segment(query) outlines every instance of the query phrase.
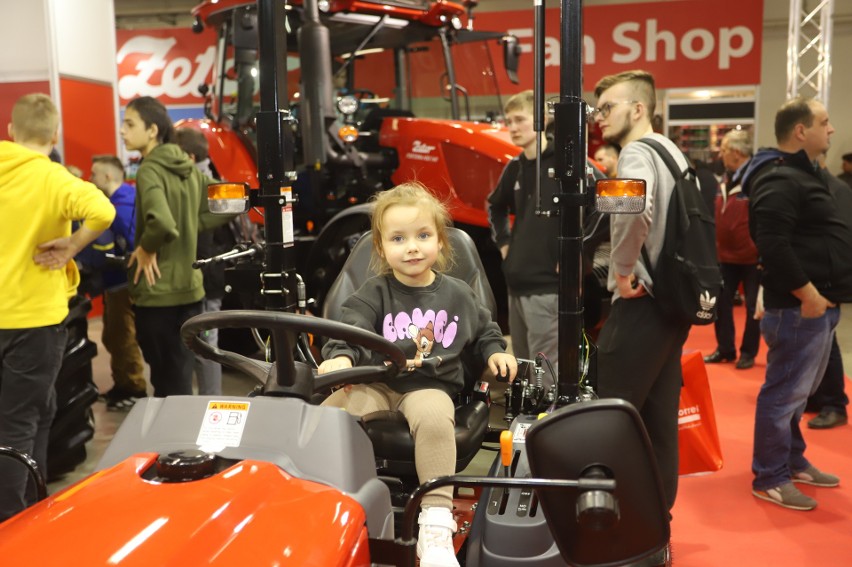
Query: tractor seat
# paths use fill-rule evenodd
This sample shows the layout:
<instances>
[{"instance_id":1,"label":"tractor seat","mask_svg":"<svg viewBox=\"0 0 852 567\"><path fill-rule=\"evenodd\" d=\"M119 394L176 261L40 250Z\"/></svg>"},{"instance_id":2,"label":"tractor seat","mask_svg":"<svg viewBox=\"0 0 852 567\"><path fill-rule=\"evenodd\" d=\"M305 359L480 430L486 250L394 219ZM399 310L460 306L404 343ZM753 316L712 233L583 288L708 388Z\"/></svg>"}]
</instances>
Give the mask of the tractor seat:
<instances>
[{"instance_id":1,"label":"tractor seat","mask_svg":"<svg viewBox=\"0 0 852 567\"><path fill-rule=\"evenodd\" d=\"M379 473L397 476L409 476L416 475L414 463L414 444L407 422L399 412L385 411L366 415L362 420L373 445ZM369 268L372 245L371 231L367 231L358 241L329 291L323 305L322 318L340 321L342 303L368 279L375 275ZM496 302L473 240L464 232L455 228L448 228L448 239L454 254L454 264L447 274L467 282L485 307L489 309L493 318L496 311ZM457 451L456 472L464 469L478 452L487 430L489 415L487 406L480 400L455 405L455 435ZM463 358L465 391L469 391L480 377L484 369L484 362L466 354Z\"/></svg>"}]
</instances>

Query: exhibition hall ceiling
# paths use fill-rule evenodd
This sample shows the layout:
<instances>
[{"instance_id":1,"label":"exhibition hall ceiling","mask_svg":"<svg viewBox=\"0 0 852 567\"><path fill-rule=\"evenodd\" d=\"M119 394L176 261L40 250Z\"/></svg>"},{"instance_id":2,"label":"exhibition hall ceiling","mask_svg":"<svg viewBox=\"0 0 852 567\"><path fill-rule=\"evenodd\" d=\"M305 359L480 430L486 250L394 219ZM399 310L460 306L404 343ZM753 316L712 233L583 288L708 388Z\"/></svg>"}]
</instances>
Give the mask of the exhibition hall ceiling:
<instances>
[{"instance_id":1,"label":"exhibition hall ceiling","mask_svg":"<svg viewBox=\"0 0 852 567\"><path fill-rule=\"evenodd\" d=\"M117 27L126 29L143 28L157 28L175 26L190 26L192 20L190 12L193 6L198 4L201 0L114 0L114 7Z\"/></svg>"}]
</instances>

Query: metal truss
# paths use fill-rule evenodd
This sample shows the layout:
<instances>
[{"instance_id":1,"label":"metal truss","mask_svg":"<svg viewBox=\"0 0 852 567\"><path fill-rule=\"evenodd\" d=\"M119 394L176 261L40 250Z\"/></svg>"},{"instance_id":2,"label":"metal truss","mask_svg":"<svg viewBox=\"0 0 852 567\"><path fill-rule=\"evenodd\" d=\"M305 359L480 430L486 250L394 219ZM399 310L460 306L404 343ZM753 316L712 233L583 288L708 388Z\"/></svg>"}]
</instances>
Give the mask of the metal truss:
<instances>
[{"instance_id":1,"label":"metal truss","mask_svg":"<svg viewBox=\"0 0 852 567\"><path fill-rule=\"evenodd\" d=\"M816 98L828 107L831 67L832 20L834 0L790 0L789 35L787 54L787 99L800 95ZM814 8L808 9L815 4Z\"/></svg>"}]
</instances>

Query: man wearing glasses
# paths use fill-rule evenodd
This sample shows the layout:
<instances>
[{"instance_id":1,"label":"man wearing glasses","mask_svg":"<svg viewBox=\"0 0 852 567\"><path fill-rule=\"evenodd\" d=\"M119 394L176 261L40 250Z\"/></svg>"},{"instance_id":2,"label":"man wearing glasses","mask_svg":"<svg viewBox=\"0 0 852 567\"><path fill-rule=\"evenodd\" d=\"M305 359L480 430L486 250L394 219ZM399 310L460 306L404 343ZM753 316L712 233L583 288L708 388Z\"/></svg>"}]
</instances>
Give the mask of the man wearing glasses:
<instances>
[{"instance_id":1,"label":"man wearing glasses","mask_svg":"<svg viewBox=\"0 0 852 567\"><path fill-rule=\"evenodd\" d=\"M647 182L646 208L642 214L616 214L611 217L611 260L608 277L608 289L614 293L611 312L600 334L598 345L598 394L602 397L620 398L631 402L639 411L650 438L661 475L669 510L674 505L678 478L678 434L677 425L679 398L682 377L680 361L681 351L689 330L688 325L673 322L665 317L654 298L654 285L643 259L642 249L646 247L653 269L663 246L667 209L675 184L674 177L655 150L646 144L633 142L642 138L651 138L664 146L682 170L687 168L686 158L673 142L652 130L652 122L656 101L654 80L652 74L636 70L603 77L596 86L597 106L594 116L601 129L605 141L622 147L617 166L619 177L643 179Z\"/></svg>"}]
</instances>

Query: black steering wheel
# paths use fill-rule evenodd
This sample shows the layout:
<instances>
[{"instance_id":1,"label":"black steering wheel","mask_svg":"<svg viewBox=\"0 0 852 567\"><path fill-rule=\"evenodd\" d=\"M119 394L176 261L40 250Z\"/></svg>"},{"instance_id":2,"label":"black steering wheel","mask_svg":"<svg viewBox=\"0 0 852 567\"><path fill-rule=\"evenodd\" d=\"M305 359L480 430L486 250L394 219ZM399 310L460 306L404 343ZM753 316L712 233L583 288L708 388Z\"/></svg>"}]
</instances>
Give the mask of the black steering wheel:
<instances>
[{"instance_id":1,"label":"black steering wheel","mask_svg":"<svg viewBox=\"0 0 852 567\"><path fill-rule=\"evenodd\" d=\"M338 322L310 316L283 312L244 310L229 310L202 314L189 319L181 328L181 339L188 348L196 354L252 376L265 383L264 393L270 395L299 397L308 401L313 393L336 385L366 383L389 379L406 367L406 356L399 347L373 332ZM315 369L292 358L297 333L307 333L345 341L350 344L357 345L386 356L389 364L377 366L359 366L316 376ZM207 330L225 328L264 328L270 330L276 359L274 364L256 360L233 352L220 350L204 342L198 335Z\"/></svg>"}]
</instances>

